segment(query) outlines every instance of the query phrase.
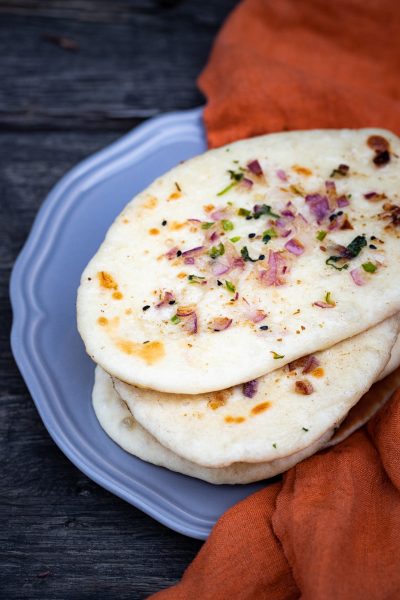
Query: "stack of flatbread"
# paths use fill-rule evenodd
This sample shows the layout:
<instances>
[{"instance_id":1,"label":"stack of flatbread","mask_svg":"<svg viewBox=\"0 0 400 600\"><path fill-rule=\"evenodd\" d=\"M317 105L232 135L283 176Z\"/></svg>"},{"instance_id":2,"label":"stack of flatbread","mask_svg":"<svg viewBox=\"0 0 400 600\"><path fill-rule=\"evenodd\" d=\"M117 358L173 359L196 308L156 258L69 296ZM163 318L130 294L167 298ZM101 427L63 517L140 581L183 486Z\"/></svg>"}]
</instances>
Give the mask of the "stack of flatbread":
<instances>
[{"instance_id":1,"label":"stack of flatbread","mask_svg":"<svg viewBox=\"0 0 400 600\"><path fill-rule=\"evenodd\" d=\"M214 483L248 483L278 474L325 446L339 441L368 419L390 395L399 382L400 344L398 337L400 322L400 141L393 133L377 129L323 130L273 134L234 143L182 163L134 198L116 219L99 250L84 270L78 294L78 327L89 355L97 364L93 398L94 409L102 427L117 444L143 460Z\"/></svg>"}]
</instances>

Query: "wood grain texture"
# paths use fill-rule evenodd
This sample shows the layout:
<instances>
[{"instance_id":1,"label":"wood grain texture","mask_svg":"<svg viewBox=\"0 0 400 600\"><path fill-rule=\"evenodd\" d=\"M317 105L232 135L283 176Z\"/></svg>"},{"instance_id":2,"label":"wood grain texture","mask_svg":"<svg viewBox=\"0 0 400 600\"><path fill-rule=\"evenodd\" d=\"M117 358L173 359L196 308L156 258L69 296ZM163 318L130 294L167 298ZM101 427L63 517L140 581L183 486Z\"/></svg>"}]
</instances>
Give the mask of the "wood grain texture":
<instances>
[{"instance_id":1,"label":"wood grain texture","mask_svg":"<svg viewBox=\"0 0 400 600\"><path fill-rule=\"evenodd\" d=\"M174 533L90 481L69 462L54 444L43 426L11 355L9 344L11 313L8 296L8 281L12 265L27 236L36 213L46 194L62 175L83 158L110 143L145 117L174 109L191 108L202 102L194 82L206 58L216 31L234 3L230 0L196 2L154 1L97 2L93 0L34 0L0 1L0 156L1 160L0 183L0 449L2 460L0 475L0 598L39 600L137 599L175 583L201 546L199 542ZM63 49L59 44L58 36L74 40L79 49ZM43 38L44 34L56 37L53 41Z\"/></svg>"},{"instance_id":2,"label":"wood grain texture","mask_svg":"<svg viewBox=\"0 0 400 600\"><path fill-rule=\"evenodd\" d=\"M12 129L68 130L72 128L85 129L129 129L145 118L168 111L200 105L203 100L195 85L195 80L206 60L213 39L224 17L233 5L232 0L190 2L145 0L128 2L107 2L59 0L53 2L28 0L15 2L0 0L0 18L1 24L0 47L2 84L0 88L0 129ZM49 42L49 36L63 36L76 42L77 51L67 51Z\"/></svg>"}]
</instances>

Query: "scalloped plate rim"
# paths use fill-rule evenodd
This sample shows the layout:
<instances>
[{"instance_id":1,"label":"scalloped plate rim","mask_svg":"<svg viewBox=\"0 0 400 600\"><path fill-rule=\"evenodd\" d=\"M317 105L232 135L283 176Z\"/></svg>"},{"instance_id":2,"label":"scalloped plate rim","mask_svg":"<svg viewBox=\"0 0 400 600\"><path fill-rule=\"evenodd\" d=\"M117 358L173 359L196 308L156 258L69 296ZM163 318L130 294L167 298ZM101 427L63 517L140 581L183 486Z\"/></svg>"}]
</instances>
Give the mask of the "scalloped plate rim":
<instances>
[{"instance_id":1,"label":"scalloped plate rim","mask_svg":"<svg viewBox=\"0 0 400 600\"><path fill-rule=\"evenodd\" d=\"M152 118L137 127L103 149L83 160L65 174L51 190L39 209L27 239L14 264L10 281L10 294L13 316L11 335L11 346L14 357L46 429L56 444L76 467L101 486L133 505L171 529L197 539L206 539L215 521L197 516L181 506L177 506L141 481L135 480L135 489L101 472L100 466L105 459L99 459L100 465L75 446L66 436L61 423L57 419L48 392L54 385L34 351L30 357L28 350L34 348L35 332L44 316L37 302L34 288L25 294L21 294L32 282L32 275L23 277L34 260L37 273L46 259L58 230L57 226L41 247L40 233L49 222L57 221L60 228L67 210L74 206L73 188L97 173L102 166L118 165L130 151L144 152L147 144L151 149L156 139L174 131L179 131L205 137L202 122L203 108L174 112ZM43 377L47 377L46 385L43 384ZM29 326L25 325L29 315Z\"/></svg>"}]
</instances>

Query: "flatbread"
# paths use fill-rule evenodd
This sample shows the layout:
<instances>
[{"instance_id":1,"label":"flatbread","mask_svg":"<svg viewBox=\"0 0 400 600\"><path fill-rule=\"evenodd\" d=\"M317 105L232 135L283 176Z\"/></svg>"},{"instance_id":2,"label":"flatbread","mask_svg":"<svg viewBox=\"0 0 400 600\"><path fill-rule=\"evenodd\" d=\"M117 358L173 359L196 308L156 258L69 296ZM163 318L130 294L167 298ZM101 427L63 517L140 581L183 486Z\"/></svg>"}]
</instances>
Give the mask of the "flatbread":
<instances>
[{"instance_id":1,"label":"flatbread","mask_svg":"<svg viewBox=\"0 0 400 600\"><path fill-rule=\"evenodd\" d=\"M399 241L400 140L393 133L377 129L357 130L327 130L281 133L241 141L212 151L181 164L155 182L127 205L110 229L102 246L84 271L78 295L78 327L89 355L109 373L128 383L164 392L194 394L223 389L261 376L305 354L323 349L368 329L400 310Z\"/></svg>"},{"instance_id":2,"label":"flatbread","mask_svg":"<svg viewBox=\"0 0 400 600\"><path fill-rule=\"evenodd\" d=\"M343 441L353 433L368 422L386 403L400 386L400 369L397 369L373 385L371 388L350 411L330 440L327 442L326 447L333 446Z\"/></svg>"},{"instance_id":3,"label":"flatbread","mask_svg":"<svg viewBox=\"0 0 400 600\"><path fill-rule=\"evenodd\" d=\"M117 392L127 404L135 419L163 445L188 460L207 467L223 467L236 462L264 462L294 454L313 444L329 429L341 422L350 409L372 385L387 363L398 333L399 317L394 316L371 329L319 353L302 365L290 365L263 376L257 382L214 393L192 396L166 394L134 387L114 379Z\"/></svg>"},{"instance_id":4,"label":"flatbread","mask_svg":"<svg viewBox=\"0 0 400 600\"><path fill-rule=\"evenodd\" d=\"M392 349L391 354L389 361L382 372L379 376L378 381L379 381L385 378L389 375L394 371L400 367L400 337L398 337Z\"/></svg>"},{"instance_id":5,"label":"flatbread","mask_svg":"<svg viewBox=\"0 0 400 600\"><path fill-rule=\"evenodd\" d=\"M187 475L201 479L214 484L244 484L272 477L287 470L302 460L318 451L326 442L332 434L334 430L329 430L318 440L310 446L297 453L285 458L273 460L267 463L250 464L242 463L237 463L221 468L212 468L202 467L177 455L163 446L150 434L135 421L127 406L118 395L113 386L111 377L97 366L93 394L93 406L100 424L111 439L128 452L145 461Z\"/></svg>"}]
</instances>

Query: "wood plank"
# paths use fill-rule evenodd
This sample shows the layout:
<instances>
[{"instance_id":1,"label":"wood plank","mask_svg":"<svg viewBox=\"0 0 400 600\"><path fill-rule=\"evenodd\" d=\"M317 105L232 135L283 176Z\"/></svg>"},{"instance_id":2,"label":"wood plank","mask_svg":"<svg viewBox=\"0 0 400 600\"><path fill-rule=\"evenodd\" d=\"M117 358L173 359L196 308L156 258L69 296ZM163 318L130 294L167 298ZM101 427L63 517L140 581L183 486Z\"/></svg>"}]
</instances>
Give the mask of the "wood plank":
<instances>
[{"instance_id":1,"label":"wood plank","mask_svg":"<svg viewBox=\"0 0 400 600\"><path fill-rule=\"evenodd\" d=\"M224 18L235 4L234 0L174 1L105 2L69 0L46 1L42 0L0 0L0 47L2 84L0 88L0 130L95 130L102 129L127 130L144 118L168 111L197 106L205 102L195 86L196 79L206 61L213 40ZM53 44L57 37L67 38L78 46L74 52Z\"/></svg>"},{"instance_id":2,"label":"wood plank","mask_svg":"<svg viewBox=\"0 0 400 600\"><path fill-rule=\"evenodd\" d=\"M0 280L0 313L3 321L0 330L0 373L1 391L0 414L0 453L3 459L0 480L0 597L9 600L25 598L30 600L61 599L129 599L142 598L176 581L201 546L199 542L174 533L93 483L75 468L54 444L44 427L12 358L8 338L11 321L11 311L8 298L8 278L13 261L27 235L36 212L49 188L75 163L119 137L116 133L64 133L3 134L0 155L2 170L1 213L7 215L7 223L2 220Z\"/></svg>"}]
</instances>

